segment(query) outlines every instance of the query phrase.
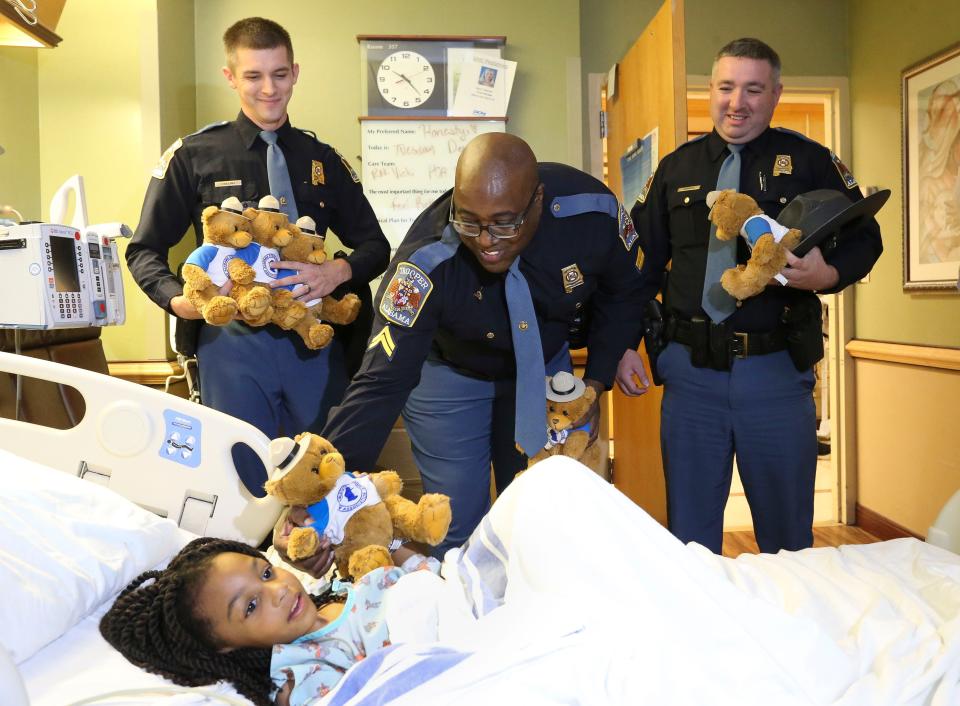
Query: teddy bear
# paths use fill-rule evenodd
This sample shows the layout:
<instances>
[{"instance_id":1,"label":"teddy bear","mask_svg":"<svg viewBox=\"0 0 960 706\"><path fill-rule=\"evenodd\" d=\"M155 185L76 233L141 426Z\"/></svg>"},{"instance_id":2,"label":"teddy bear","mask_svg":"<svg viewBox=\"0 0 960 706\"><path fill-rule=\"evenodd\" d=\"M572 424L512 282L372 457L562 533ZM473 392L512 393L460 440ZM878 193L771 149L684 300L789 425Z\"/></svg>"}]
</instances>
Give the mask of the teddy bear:
<instances>
[{"instance_id":1,"label":"teddy bear","mask_svg":"<svg viewBox=\"0 0 960 706\"><path fill-rule=\"evenodd\" d=\"M739 301L759 294L771 279L778 279L783 285L786 281L780 273L787 263L786 252L793 250L802 238L802 232L794 228L787 228L763 213L754 199L748 195L731 190L709 192L706 202L710 208L709 219L716 227L716 235L719 240L728 240L743 236L752 250L747 263L725 271L721 277L721 287Z\"/></svg>"},{"instance_id":2,"label":"teddy bear","mask_svg":"<svg viewBox=\"0 0 960 706\"><path fill-rule=\"evenodd\" d=\"M273 263L284 260L321 264L327 258L322 239L309 234L315 232L315 222L307 216L297 220L309 232L304 232L299 225L290 223L287 215L280 210L276 197L268 195L261 199L256 209L248 208L243 212L250 220L252 237L262 249L258 262L258 281L269 281L295 274L290 270L276 270ZM324 319L336 324L351 323L359 313L360 301L356 295L348 294L340 300L327 296L303 303L294 298L292 292L294 285L273 289L273 312L269 320L247 321L252 325L262 325L268 322L276 324L286 330L294 330L299 334L308 348L315 350L328 346L334 334L332 327L320 321L321 312Z\"/></svg>"},{"instance_id":3,"label":"teddy bear","mask_svg":"<svg viewBox=\"0 0 960 706\"><path fill-rule=\"evenodd\" d=\"M235 197L228 197L219 207L212 205L202 211L203 244L192 252L185 261L182 273L184 280L184 294L208 323L214 325L224 325L232 321L238 311L245 317L259 317L271 310L272 295L267 287L253 285L255 272L248 262L252 237L249 219L243 215L241 202ZM221 295L219 289L229 279L234 285L228 296Z\"/></svg>"},{"instance_id":4,"label":"teddy bear","mask_svg":"<svg viewBox=\"0 0 960 706\"><path fill-rule=\"evenodd\" d=\"M586 386L582 379L567 372L562 371L546 379L547 415L548 440L546 446L529 459L528 467L544 459L554 455L564 455L574 458L601 475L605 475L605 465L601 456L601 446L595 443L590 443L591 429L589 424L579 427L571 426L584 415L596 399L597 393L594 388Z\"/></svg>"},{"instance_id":5,"label":"teddy bear","mask_svg":"<svg viewBox=\"0 0 960 706\"><path fill-rule=\"evenodd\" d=\"M314 521L313 525L292 529L286 553L293 562L312 556L318 549L321 534L329 538L334 546L334 560L341 576L359 578L375 568L394 565L389 551L399 537L435 546L445 538L451 520L450 497L440 494L424 494L417 504L401 496L402 482L396 471L361 474L346 473L344 460L329 441L313 433L302 433L291 439L286 437L272 440L269 447L272 471L264 487L267 493L287 505L304 505Z\"/></svg>"}]
</instances>

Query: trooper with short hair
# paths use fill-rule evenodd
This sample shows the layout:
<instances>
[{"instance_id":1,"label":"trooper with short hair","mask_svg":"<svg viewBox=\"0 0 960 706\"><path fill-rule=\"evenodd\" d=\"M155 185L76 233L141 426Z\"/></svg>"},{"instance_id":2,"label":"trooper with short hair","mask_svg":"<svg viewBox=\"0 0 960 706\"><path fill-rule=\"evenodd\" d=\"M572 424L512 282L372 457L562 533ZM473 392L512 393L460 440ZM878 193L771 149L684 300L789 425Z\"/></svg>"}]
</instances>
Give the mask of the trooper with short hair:
<instances>
[{"instance_id":1,"label":"trooper with short hair","mask_svg":"<svg viewBox=\"0 0 960 706\"><path fill-rule=\"evenodd\" d=\"M517 136L492 132L472 139L457 163L454 188L435 201L415 220L387 271L376 299L377 313L367 354L341 405L333 409L323 433L344 456L350 469L371 470L401 410L425 491L450 495L453 521L439 552L464 542L490 506L490 470L492 465L500 492L547 442L544 376L572 368L568 349L573 337L589 348L584 381L600 393L611 386L622 352L640 342L640 321L630 314L640 306L637 237L625 209L607 187L591 176L561 163L538 163L530 147ZM524 304L512 296L514 283L529 291L527 315L514 313ZM595 401L584 421L596 423L600 409ZM526 342L534 339L539 347L529 358Z\"/></svg>"},{"instance_id":2,"label":"trooper with short hair","mask_svg":"<svg viewBox=\"0 0 960 706\"><path fill-rule=\"evenodd\" d=\"M801 257L788 253L783 285L774 280L757 296L737 302L719 286L723 269L747 262L750 253L743 237L720 242L711 231L706 194L729 187L753 197L765 214L774 218L798 195L818 189L833 189L855 203L862 198L853 176L834 153L798 133L769 125L782 91L779 56L762 41L745 37L722 47L714 62L710 85L711 133L686 143L662 160L631 211L641 241L645 308L634 313L644 316L655 381L664 383L661 434L670 530L683 541L697 541L717 553L721 551L724 507L730 490L734 454L752 514L757 541L762 552L811 547L817 449L813 366L823 353L820 293L835 293L866 275L882 252L879 227L872 217L862 219L831 246L814 247ZM626 395L641 395L650 383L638 353L627 351L620 363L616 382ZM660 320L655 296L662 290L666 315ZM665 339L659 346L654 336L661 330Z\"/></svg>"},{"instance_id":3,"label":"trooper with short hair","mask_svg":"<svg viewBox=\"0 0 960 706\"><path fill-rule=\"evenodd\" d=\"M202 239L201 215L205 207L226 201L245 207L281 208L292 221L309 216L318 235L331 228L353 252L317 265L279 261L275 266L289 271L271 284L294 287L293 295L303 303L332 293L339 297L348 289L367 299L367 324L372 316L368 283L386 268L390 248L356 174L344 157L312 133L291 125L287 110L299 73L289 34L282 26L266 18L250 17L234 22L222 37L227 61L222 73L238 95L240 111L234 120L211 124L175 142L165 151L148 184L138 227L125 254L128 266L137 284L154 303L183 320L199 320L200 314L183 295L183 285L169 268L168 255L192 225L198 246ZM237 319L224 326L200 325L196 347L204 404L247 421L270 437L321 429L330 407L340 400L349 378L343 341L356 331L361 352L367 335L360 323L339 333L333 344L317 352L306 348L299 335L272 325L254 328ZM234 457L240 475L250 492L261 495L267 472L250 448L238 444Z\"/></svg>"}]
</instances>

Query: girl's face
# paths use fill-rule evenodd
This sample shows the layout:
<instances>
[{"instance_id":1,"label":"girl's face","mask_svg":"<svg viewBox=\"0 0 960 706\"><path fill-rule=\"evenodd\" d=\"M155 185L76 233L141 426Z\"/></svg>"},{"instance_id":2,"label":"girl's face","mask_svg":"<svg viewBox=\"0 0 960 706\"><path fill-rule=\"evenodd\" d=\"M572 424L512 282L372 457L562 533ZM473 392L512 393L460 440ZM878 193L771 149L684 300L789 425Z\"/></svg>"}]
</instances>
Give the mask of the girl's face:
<instances>
[{"instance_id":1,"label":"girl's face","mask_svg":"<svg viewBox=\"0 0 960 706\"><path fill-rule=\"evenodd\" d=\"M197 598L197 609L209 621L215 638L226 651L247 647L271 647L276 644L288 644L322 626L324 622L319 618L314 604L296 577L284 570L275 567L261 557L254 557L232 552L223 552L213 559Z\"/></svg>"}]
</instances>

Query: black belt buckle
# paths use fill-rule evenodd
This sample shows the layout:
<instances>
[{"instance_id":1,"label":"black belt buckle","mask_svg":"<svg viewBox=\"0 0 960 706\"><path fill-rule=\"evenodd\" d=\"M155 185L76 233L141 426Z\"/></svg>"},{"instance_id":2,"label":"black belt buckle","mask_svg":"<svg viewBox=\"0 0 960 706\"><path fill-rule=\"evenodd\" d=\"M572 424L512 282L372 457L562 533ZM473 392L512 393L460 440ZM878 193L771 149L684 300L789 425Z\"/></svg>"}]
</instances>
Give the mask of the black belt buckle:
<instances>
[{"instance_id":1,"label":"black belt buckle","mask_svg":"<svg viewBox=\"0 0 960 706\"><path fill-rule=\"evenodd\" d=\"M737 358L744 358L749 355L748 334L740 332L734 332L732 337L730 340L730 355Z\"/></svg>"}]
</instances>

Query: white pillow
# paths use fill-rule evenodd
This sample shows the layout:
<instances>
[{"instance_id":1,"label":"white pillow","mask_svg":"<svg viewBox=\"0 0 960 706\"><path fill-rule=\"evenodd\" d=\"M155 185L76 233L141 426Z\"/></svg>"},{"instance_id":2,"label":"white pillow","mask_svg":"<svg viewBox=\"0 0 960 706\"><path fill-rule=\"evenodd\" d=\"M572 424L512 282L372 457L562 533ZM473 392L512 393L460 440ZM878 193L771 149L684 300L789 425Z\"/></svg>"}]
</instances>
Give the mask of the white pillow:
<instances>
[{"instance_id":1,"label":"white pillow","mask_svg":"<svg viewBox=\"0 0 960 706\"><path fill-rule=\"evenodd\" d=\"M105 487L25 459L0 449L0 640L18 664L76 624L143 571L155 566L178 550L184 542L176 524L144 510Z\"/></svg>"}]
</instances>

